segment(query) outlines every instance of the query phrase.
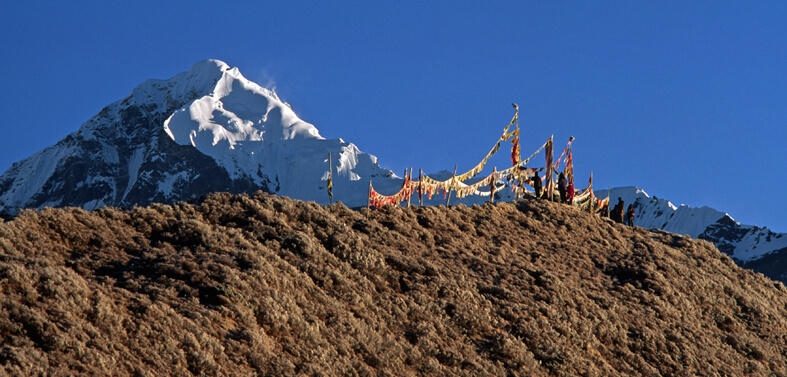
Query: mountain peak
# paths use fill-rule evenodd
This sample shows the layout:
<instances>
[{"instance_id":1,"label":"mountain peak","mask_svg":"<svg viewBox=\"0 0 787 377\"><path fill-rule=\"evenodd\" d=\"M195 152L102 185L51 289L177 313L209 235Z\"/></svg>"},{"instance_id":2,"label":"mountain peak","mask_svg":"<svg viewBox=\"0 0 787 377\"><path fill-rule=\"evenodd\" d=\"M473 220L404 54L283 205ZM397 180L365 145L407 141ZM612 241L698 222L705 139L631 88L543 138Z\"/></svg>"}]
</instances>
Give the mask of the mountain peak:
<instances>
[{"instance_id":1,"label":"mountain peak","mask_svg":"<svg viewBox=\"0 0 787 377\"><path fill-rule=\"evenodd\" d=\"M128 102L130 104L146 106L153 106L157 111L164 112L170 111L175 107L179 107L199 97L210 94L214 89L221 78L228 74L242 77L236 67L232 68L222 60L208 59L195 63L188 71L182 72L168 79L149 79L133 89Z\"/></svg>"},{"instance_id":2,"label":"mountain peak","mask_svg":"<svg viewBox=\"0 0 787 377\"><path fill-rule=\"evenodd\" d=\"M196 62L188 71L190 73L201 76L205 72L209 73L217 70L221 72L232 69L229 65L223 61L216 59L206 59L201 61Z\"/></svg>"},{"instance_id":3,"label":"mountain peak","mask_svg":"<svg viewBox=\"0 0 787 377\"><path fill-rule=\"evenodd\" d=\"M166 79L150 79L135 87L128 97L108 105L76 131L52 146L22 161L0 177L0 212L11 216L23 208L40 208L44 206L78 206L89 210L109 205L128 205L182 200L216 191L243 192L263 191L305 200L328 203L325 181L330 168L329 155L334 157L334 194L348 205L359 206L366 203L366 198L357 194L367 192L369 179L374 178L386 189L401 186L391 172L378 166L376 157L362 152L352 144L341 140L325 140L315 126L302 120L273 92L245 78L239 70L220 60L208 59L196 63L188 70Z\"/></svg>"},{"instance_id":4,"label":"mountain peak","mask_svg":"<svg viewBox=\"0 0 787 377\"><path fill-rule=\"evenodd\" d=\"M324 140L315 126L300 119L287 104L283 102L272 92L245 78L237 68L231 68L219 61L202 61L194 65L185 78L187 82L209 83L210 88L203 88L196 98L173 112L164 122L163 127L168 136L178 144L195 148L204 154L212 157L235 176L244 174L253 177L258 174L261 166L271 164L267 160L273 150L284 141L305 140L309 139ZM220 76L215 72L220 69Z\"/></svg>"}]
</instances>

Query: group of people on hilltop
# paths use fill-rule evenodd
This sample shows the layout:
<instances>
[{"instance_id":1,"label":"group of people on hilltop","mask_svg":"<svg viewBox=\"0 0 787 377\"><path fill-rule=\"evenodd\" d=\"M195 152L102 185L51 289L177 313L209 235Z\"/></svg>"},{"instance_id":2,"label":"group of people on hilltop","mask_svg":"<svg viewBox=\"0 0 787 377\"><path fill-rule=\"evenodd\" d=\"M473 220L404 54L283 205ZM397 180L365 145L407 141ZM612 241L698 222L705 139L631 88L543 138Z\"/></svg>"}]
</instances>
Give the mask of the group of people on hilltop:
<instances>
[{"instance_id":1,"label":"group of people on hilltop","mask_svg":"<svg viewBox=\"0 0 787 377\"><path fill-rule=\"evenodd\" d=\"M558 189L560 197L559 199L561 203L572 204L574 199L574 189L573 182L568 182L563 172L560 172L558 180ZM535 171L533 177L529 181L530 185L534 188L536 198L542 198L542 180L537 171ZM544 192L544 196L546 196L547 192Z\"/></svg>"},{"instance_id":2,"label":"group of people on hilltop","mask_svg":"<svg viewBox=\"0 0 787 377\"><path fill-rule=\"evenodd\" d=\"M563 172L560 172L558 180L558 187L560 198L561 203L572 204L574 197L574 189L573 182L568 182Z\"/></svg>"},{"instance_id":3,"label":"group of people on hilltop","mask_svg":"<svg viewBox=\"0 0 787 377\"><path fill-rule=\"evenodd\" d=\"M624 213L625 203L619 196L617 205L610 211L610 217L612 220L625 225L634 226L635 209L633 204L629 204ZM560 172L558 179L558 189L561 203L572 204L574 197L574 191L573 182L568 182L563 172ZM542 198L542 181L536 170L534 176L530 179L530 183L534 190L536 198Z\"/></svg>"},{"instance_id":4,"label":"group of people on hilltop","mask_svg":"<svg viewBox=\"0 0 787 377\"><path fill-rule=\"evenodd\" d=\"M563 172L560 172L558 180L558 189L561 203L572 204L574 197L574 189L573 182L568 182ZM530 183L534 190L536 198L542 198L542 179L535 170L534 175L530 180ZM548 193L544 192L544 196Z\"/></svg>"},{"instance_id":5,"label":"group of people on hilltop","mask_svg":"<svg viewBox=\"0 0 787 377\"><path fill-rule=\"evenodd\" d=\"M610 217L612 220L625 225L634 226L634 222L635 210L633 204L629 204L628 209L627 207L624 214L625 205L623 200L619 196L618 202L615 206L610 212Z\"/></svg>"}]
</instances>

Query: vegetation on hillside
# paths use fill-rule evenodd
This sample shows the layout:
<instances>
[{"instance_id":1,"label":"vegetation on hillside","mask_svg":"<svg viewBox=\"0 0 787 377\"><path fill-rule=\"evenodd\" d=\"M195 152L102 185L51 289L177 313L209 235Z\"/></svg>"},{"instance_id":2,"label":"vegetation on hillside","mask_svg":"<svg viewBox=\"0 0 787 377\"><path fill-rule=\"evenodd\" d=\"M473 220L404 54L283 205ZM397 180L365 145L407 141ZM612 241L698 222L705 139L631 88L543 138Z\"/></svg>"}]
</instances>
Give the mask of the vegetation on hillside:
<instances>
[{"instance_id":1,"label":"vegetation on hillside","mask_svg":"<svg viewBox=\"0 0 787 377\"><path fill-rule=\"evenodd\" d=\"M393 208L353 211L338 203L327 207L258 193L252 196L213 194L198 202L123 209L106 208L91 212L73 208L27 211L0 226L0 365L10 375L347 375L373 376L444 375L557 375L561 376L658 375L787 375L787 290L782 284L738 267L710 243L673 234L625 227L560 204L530 200L474 206Z\"/></svg>"}]
</instances>

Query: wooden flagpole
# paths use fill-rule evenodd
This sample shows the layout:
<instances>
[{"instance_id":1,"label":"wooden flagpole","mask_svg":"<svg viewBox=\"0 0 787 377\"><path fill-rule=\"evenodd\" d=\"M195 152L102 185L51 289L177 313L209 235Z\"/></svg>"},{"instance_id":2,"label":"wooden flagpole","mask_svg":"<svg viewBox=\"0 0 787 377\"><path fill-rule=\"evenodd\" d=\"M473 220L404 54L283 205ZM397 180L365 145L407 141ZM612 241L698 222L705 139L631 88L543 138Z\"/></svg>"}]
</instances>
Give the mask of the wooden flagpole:
<instances>
[{"instance_id":1,"label":"wooden flagpole","mask_svg":"<svg viewBox=\"0 0 787 377\"><path fill-rule=\"evenodd\" d=\"M447 199L446 206L449 206L451 195L452 192L451 187L448 187L447 190ZM451 179L450 182L451 185L453 185L456 174L456 169L457 171L458 164L455 164L455 168Z\"/></svg>"},{"instance_id":2,"label":"wooden flagpole","mask_svg":"<svg viewBox=\"0 0 787 377\"><path fill-rule=\"evenodd\" d=\"M497 171L496 170L496 165L493 170L492 177L490 185L490 203L494 203L495 185Z\"/></svg>"},{"instance_id":3,"label":"wooden flagpole","mask_svg":"<svg viewBox=\"0 0 787 377\"><path fill-rule=\"evenodd\" d=\"M592 186L593 177L593 173L591 170L590 179L590 213L593 214L594 212L594 208L595 201L594 194Z\"/></svg>"},{"instance_id":4,"label":"wooden flagpole","mask_svg":"<svg viewBox=\"0 0 787 377\"><path fill-rule=\"evenodd\" d=\"M413 193L409 192L409 186L407 188L408 192L407 205L408 209L411 205L411 200L412 194ZM411 166L410 171L408 177L409 179L407 180L409 185L411 185L412 173L412 168Z\"/></svg>"},{"instance_id":5,"label":"wooden flagpole","mask_svg":"<svg viewBox=\"0 0 787 377\"><path fill-rule=\"evenodd\" d=\"M329 151L329 173L328 182L329 188L328 188L330 204L334 203L333 202L332 185L332 155Z\"/></svg>"},{"instance_id":6,"label":"wooden flagpole","mask_svg":"<svg viewBox=\"0 0 787 377\"><path fill-rule=\"evenodd\" d=\"M550 160L551 164L550 165L550 172L549 176L550 182L550 201L554 203L554 180L555 166L553 157L554 155L554 151L553 134L550 138L550 142L552 146L552 157Z\"/></svg>"},{"instance_id":7,"label":"wooden flagpole","mask_svg":"<svg viewBox=\"0 0 787 377\"><path fill-rule=\"evenodd\" d=\"M423 193L424 195L423 188L423 177L422 170L423 169L419 168L419 183L418 187L419 193L419 206L423 206Z\"/></svg>"}]
</instances>

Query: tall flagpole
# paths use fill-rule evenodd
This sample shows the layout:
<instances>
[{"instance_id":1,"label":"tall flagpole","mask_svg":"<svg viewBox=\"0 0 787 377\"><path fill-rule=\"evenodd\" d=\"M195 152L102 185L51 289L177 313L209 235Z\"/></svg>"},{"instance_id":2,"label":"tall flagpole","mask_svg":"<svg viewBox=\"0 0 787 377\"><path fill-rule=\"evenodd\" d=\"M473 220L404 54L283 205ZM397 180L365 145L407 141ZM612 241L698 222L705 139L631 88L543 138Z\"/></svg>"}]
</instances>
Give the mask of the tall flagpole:
<instances>
[{"instance_id":1,"label":"tall flagpole","mask_svg":"<svg viewBox=\"0 0 787 377\"><path fill-rule=\"evenodd\" d=\"M329 166L328 187L328 191L330 203L331 204L333 203L332 184L332 155L333 154L329 153Z\"/></svg>"},{"instance_id":2,"label":"tall flagpole","mask_svg":"<svg viewBox=\"0 0 787 377\"><path fill-rule=\"evenodd\" d=\"M493 170L491 182L490 187L491 185L490 192L490 203L494 203L495 186L496 176L497 175L496 166L495 166Z\"/></svg>"},{"instance_id":3,"label":"tall flagpole","mask_svg":"<svg viewBox=\"0 0 787 377\"><path fill-rule=\"evenodd\" d=\"M590 179L590 213L592 214L594 213L594 209L593 207L595 203L595 199L593 190L592 185L593 177L593 173L591 170Z\"/></svg>"},{"instance_id":4,"label":"tall flagpole","mask_svg":"<svg viewBox=\"0 0 787 377\"><path fill-rule=\"evenodd\" d=\"M553 134L549 140L549 146L546 152L547 169L547 173L545 179L547 179L546 185L548 192L548 196L550 201L554 201L554 164L554 153Z\"/></svg>"},{"instance_id":5,"label":"tall flagpole","mask_svg":"<svg viewBox=\"0 0 787 377\"><path fill-rule=\"evenodd\" d=\"M419 193L419 206L423 206L423 177L422 170L423 169L419 168L419 183L418 187Z\"/></svg>"},{"instance_id":6,"label":"tall flagpole","mask_svg":"<svg viewBox=\"0 0 787 377\"><path fill-rule=\"evenodd\" d=\"M447 190L447 197L446 206L449 206L451 195L451 191L452 193L451 187L448 187ZM450 183L452 185L454 184L454 180L456 175L456 171L458 166L458 164L455 164L455 167Z\"/></svg>"},{"instance_id":7,"label":"tall flagpole","mask_svg":"<svg viewBox=\"0 0 787 377\"><path fill-rule=\"evenodd\" d=\"M409 208L411 205L411 200L412 192L408 191L410 190L411 181L412 177L412 168L411 166L408 176L408 181L407 179L408 185L408 186L406 189L408 194L407 201L407 207Z\"/></svg>"}]
</instances>

